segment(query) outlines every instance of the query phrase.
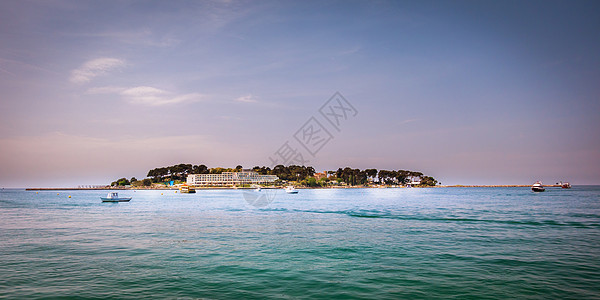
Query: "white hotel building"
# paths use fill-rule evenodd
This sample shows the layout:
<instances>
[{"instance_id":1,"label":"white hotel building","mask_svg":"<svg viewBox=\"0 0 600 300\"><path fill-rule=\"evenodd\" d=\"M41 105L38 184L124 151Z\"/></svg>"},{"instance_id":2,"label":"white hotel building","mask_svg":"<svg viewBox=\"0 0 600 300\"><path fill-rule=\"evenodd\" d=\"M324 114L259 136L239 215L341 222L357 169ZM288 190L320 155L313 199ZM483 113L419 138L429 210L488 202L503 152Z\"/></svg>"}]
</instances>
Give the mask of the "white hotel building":
<instances>
[{"instance_id":1,"label":"white hotel building","mask_svg":"<svg viewBox=\"0 0 600 300\"><path fill-rule=\"evenodd\" d=\"M187 184L192 186L211 185L230 185L253 184L261 184L274 182L279 178L275 175L259 175L257 172L245 170L241 172L224 172L220 174L191 174L187 176Z\"/></svg>"}]
</instances>

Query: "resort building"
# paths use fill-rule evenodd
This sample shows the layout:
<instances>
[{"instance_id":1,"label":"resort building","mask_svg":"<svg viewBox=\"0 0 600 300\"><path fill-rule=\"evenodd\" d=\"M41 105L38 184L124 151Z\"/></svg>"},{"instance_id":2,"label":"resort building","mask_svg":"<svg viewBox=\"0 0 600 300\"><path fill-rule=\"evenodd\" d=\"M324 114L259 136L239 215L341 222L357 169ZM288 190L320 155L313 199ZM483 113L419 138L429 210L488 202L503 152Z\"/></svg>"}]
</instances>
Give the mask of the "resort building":
<instances>
[{"instance_id":1,"label":"resort building","mask_svg":"<svg viewBox=\"0 0 600 300\"><path fill-rule=\"evenodd\" d=\"M241 172L224 172L220 174L191 174L187 176L187 184L192 186L211 185L232 185L255 184L262 184L274 182L279 178L275 175L260 175L256 172L248 170L245 170Z\"/></svg>"}]
</instances>

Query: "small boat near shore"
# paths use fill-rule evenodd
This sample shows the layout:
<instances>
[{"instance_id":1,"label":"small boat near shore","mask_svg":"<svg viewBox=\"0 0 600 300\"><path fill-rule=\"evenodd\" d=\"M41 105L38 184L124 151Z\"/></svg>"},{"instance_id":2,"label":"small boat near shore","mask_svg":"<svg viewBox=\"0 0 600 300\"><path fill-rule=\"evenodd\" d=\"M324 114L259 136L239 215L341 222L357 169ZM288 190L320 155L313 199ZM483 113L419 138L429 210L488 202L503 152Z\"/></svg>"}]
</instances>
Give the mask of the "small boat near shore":
<instances>
[{"instance_id":1,"label":"small boat near shore","mask_svg":"<svg viewBox=\"0 0 600 300\"><path fill-rule=\"evenodd\" d=\"M296 194L298 193L298 189L297 191L293 186L289 186L285 188L285 192L289 194Z\"/></svg>"},{"instance_id":2,"label":"small boat near shore","mask_svg":"<svg viewBox=\"0 0 600 300\"><path fill-rule=\"evenodd\" d=\"M104 202L128 202L133 198L131 197L120 197L118 196L118 192L112 192L108 193L107 197L100 197L103 203Z\"/></svg>"},{"instance_id":3,"label":"small boat near shore","mask_svg":"<svg viewBox=\"0 0 600 300\"><path fill-rule=\"evenodd\" d=\"M180 193L196 193L196 191L194 187L187 185L181 185L179 191L180 189Z\"/></svg>"},{"instance_id":4,"label":"small boat near shore","mask_svg":"<svg viewBox=\"0 0 600 300\"><path fill-rule=\"evenodd\" d=\"M533 192L544 192L545 190L545 189L542 184L541 181L536 181L532 186L531 188Z\"/></svg>"}]
</instances>

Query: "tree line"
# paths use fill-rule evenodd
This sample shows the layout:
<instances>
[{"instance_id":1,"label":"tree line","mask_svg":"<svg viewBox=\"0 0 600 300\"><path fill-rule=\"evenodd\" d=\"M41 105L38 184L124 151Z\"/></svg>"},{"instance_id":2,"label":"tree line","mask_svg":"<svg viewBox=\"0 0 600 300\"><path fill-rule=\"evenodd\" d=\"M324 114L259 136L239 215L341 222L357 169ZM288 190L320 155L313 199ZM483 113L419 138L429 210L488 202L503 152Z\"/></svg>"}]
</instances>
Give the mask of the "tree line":
<instances>
[{"instance_id":1,"label":"tree line","mask_svg":"<svg viewBox=\"0 0 600 300\"><path fill-rule=\"evenodd\" d=\"M334 184L344 184L353 186L374 184L395 185L405 185L415 181L419 181L421 186L434 186L439 183L435 178L426 175L421 172L406 170L378 170L373 168L364 170L347 167L343 168L339 168L335 171L326 171L327 176L318 179L314 178L315 170L312 166L282 165L278 165L272 168L263 166L255 166L252 170L262 175L276 175L280 180L287 181L294 181L307 186L324 186ZM156 168L149 170L147 174L147 178L136 184L148 186L154 183L159 183L169 181L186 181L189 174L220 174L224 172L239 172L243 170L243 166L239 165L234 168L226 168L220 167L210 168L203 164L198 165L188 164L179 164L171 166ZM112 185L127 185L136 183L138 179L132 178L130 181L125 178L121 178L112 183Z\"/></svg>"}]
</instances>

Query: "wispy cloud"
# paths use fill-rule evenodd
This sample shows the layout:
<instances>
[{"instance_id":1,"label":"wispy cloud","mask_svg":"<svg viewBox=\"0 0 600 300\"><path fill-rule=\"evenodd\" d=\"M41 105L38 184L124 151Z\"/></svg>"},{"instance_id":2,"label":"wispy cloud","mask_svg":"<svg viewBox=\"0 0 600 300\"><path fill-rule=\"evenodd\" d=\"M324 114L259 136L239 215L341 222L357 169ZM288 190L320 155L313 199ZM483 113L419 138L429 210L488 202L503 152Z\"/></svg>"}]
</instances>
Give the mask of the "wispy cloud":
<instances>
[{"instance_id":1,"label":"wispy cloud","mask_svg":"<svg viewBox=\"0 0 600 300\"><path fill-rule=\"evenodd\" d=\"M242 96L235 99L235 101L239 102L250 103L256 103L258 102L258 98L250 94L248 95Z\"/></svg>"},{"instance_id":2,"label":"wispy cloud","mask_svg":"<svg viewBox=\"0 0 600 300\"><path fill-rule=\"evenodd\" d=\"M77 84L81 84L89 82L95 77L105 74L114 69L125 65L125 61L120 59L112 58L99 58L97 59L89 60L76 69L71 72L70 81Z\"/></svg>"},{"instance_id":3,"label":"wispy cloud","mask_svg":"<svg viewBox=\"0 0 600 300\"><path fill-rule=\"evenodd\" d=\"M202 100L203 96L197 93L181 94L177 94L156 88L147 86L139 86L123 90L119 93L123 98L132 103L137 104L141 104L155 106L173 104L188 102L193 102Z\"/></svg>"},{"instance_id":4,"label":"wispy cloud","mask_svg":"<svg viewBox=\"0 0 600 300\"><path fill-rule=\"evenodd\" d=\"M13 73L0 67L0 71L1 71L5 73L9 74L13 76L15 76L17 75Z\"/></svg>"},{"instance_id":5,"label":"wispy cloud","mask_svg":"<svg viewBox=\"0 0 600 300\"><path fill-rule=\"evenodd\" d=\"M127 89L127 88L115 86L105 86L103 87L97 87L89 88L86 92L86 94L118 94Z\"/></svg>"},{"instance_id":6,"label":"wispy cloud","mask_svg":"<svg viewBox=\"0 0 600 300\"><path fill-rule=\"evenodd\" d=\"M0 58L0 70L10 75L17 76L18 71L15 71L21 69L38 71L42 71L47 73L56 74L56 72L42 67L25 62L11 59Z\"/></svg>"},{"instance_id":7,"label":"wispy cloud","mask_svg":"<svg viewBox=\"0 0 600 300\"><path fill-rule=\"evenodd\" d=\"M359 52L362 48L358 46L357 46L343 50L338 53L341 55L350 55Z\"/></svg>"},{"instance_id":8,"label":"wispy cloud","mask_svg":"<svg viewBox=\"0 0 600 300\"><path fill-rule=\"evenodd\" d=\"M407 119L403 120L398 124L402 125L415 122L419 121L421 119L416 119L416 118L414 119Z\"/></svg>"},{"instance_id":9,"label":"wispy cloud","mask_svg":"<svg viewBox=\"0 0 600 300\"><path fill-rule=\"evenodd\" d=\"M86 90L85 94L96 95L109 95L111 94L120 96L123 99L133 104L156 106L167 105L189 102L194 102L202 100L205 96L201 94L197 93L179 94L153 87L147 86L128 87L112 86L105 86L103 87L93 87Z\"/></svg>"},{"instance_id":10,"label":"wispy cloud","mask_svg":"<svg viewBox=\"0 0 600 300\"><path fill-rule=\"evenodd\" d=\"M65 35L69 36L93 38L107 39L114 42L130 44L141 46L164 47L169 47L178 45L181 41L169 35L158 36L156 33L146 28L146 29L123 31L86 32L80 33L65 33Z\"/></svg>"}]
</instances>

